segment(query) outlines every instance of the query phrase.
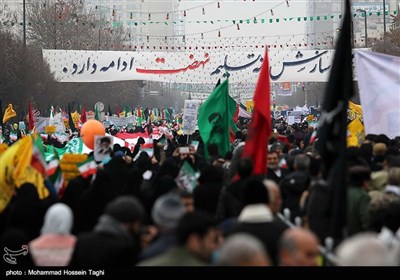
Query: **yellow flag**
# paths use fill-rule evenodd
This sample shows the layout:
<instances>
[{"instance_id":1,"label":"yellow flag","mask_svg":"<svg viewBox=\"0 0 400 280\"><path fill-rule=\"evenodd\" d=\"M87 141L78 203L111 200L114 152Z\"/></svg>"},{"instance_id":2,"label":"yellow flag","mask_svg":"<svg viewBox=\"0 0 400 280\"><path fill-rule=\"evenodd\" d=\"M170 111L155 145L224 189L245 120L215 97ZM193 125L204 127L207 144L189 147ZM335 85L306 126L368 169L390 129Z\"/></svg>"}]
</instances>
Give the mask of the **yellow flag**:
<instances>
[{"instance_id":1,"label":"yellow flag","mask_svg":"<svg viewBox=\"0 0 400 280\"><path fill-rule=\"evenodd\" d=\"M77 126L78 128L79 121L80 123L80 114L76 111L71 114L71 115L73 122L76 128Z\"/></svg>"},{"instance_id":2,"label":"yellow flag","mask_svg":"<svg viewBox=\"0 0 400 280\"><path fill-rule=\"evenodd\" d=\"M18 187L24 183L31 183L35 185L40 199L46 198L50 193L44 184L44 180L41 174L35 169L31 165L33 145L32 136L28 136L21 139L4 151L0 156L0 213L5 209L12 197L15 187Z\"/></svg>"},{"instance_id":3,"label":"yellow flag","mask_svg":"<svg viewBox=\"0 0 400 280\"><path fill-rule=\"evenodd\" d=\"M2 212L9 202L13 194L16 183L15 184L16 179L23 174L23 172L30 164L32 153L32 141L31 137L26 137L21 139L11 146L0 155L0 212Z\"/></svg>"},{"instance_id":4,"label":"yellow flag","mask_svg":"<svg viewBox=\"0 0 400 280\"><path fill-rule=\"evenodd\" d=\"M46 198L49 194L49 190L46 188L42 174L30 165L25 169L25 171L20 177L16 178L15 183L16 186L19 187L23 184L26 183L32 183L36 187L39 198L42 199Z\"/></svg>"},{"instance_id":5,"label":"yellow flag","mask_svg":"<svg viewBox=\"0 0 400 280\"><path fill-rule=\"evenodd\" d=\"M9 104L6 109L4 113L3 119L3 123L5 123L13 117L15 117L17 115L12 106L12 104Z\"/></svg>"},{"instance_id":6,"label":"yellow flag","mask_svg":"<svg viewBox=\"0 0 400 280\"><path fill-rule=\"evenodd\" d=\"M252 100L247 100L246 103L246 110L249 112L253 112L254 106L254 101Z\"/></svg>"},{"instance_id":7,"label":"yellow flag","mask_svg":"<svg viewBox=\"0 0 400 280\"><path fill-rule=\"evenodd\" d=\"M0 156L7 150L8 146L6 143L2 143L1 145L0 143Z\"/></svg>"},{"instance_id":8,"label":"yellow flag","mask_svg":"<svg viewBox=\"0 0 400 280\"><path fill-rule=\"evenodd\" d=\"M356 104L350 101L349 100L348 109L348 119L352 121L353 120L357 118L362 119L363 114L362 113L362 109L361 105Z\"/></svg>"},{"instance_id":9,"label":"yellow flag","mask_svg":"<svg viewBox=\"0 0 400 280\"><path fill-rule=\"evenodd\" d=\"M362 119L363 119L362 109L361 105L356 104L350 101L349 100L348 109L348 119L350 122L347 127L347 147L355 146L356 147L360 147L363 142L365 138L365 131Z\"/></svg>"},{"instance_id":10,"label":"yellow flag","mask_svg":"<svg viewBox=\"0 0 400 280\"><path fill-rule=\"evenodd\" d=\"M347 147L355 146L356 147L360 147L363 142L365 138L365 131L364 126L360 119L356 118L348 124L347 129L348 133L347 142Z\"/></svg>"},{"instance_id":11,"label":"yellow flag","mask_svg":"<svg viewBox=\"0 0 400 280\"><path fill-rule=\"evenodd\" d=\"M314 115L311 114L307 116L306 121L310 121L310 122L314 120Z\"/></svg>"}]
</instances>

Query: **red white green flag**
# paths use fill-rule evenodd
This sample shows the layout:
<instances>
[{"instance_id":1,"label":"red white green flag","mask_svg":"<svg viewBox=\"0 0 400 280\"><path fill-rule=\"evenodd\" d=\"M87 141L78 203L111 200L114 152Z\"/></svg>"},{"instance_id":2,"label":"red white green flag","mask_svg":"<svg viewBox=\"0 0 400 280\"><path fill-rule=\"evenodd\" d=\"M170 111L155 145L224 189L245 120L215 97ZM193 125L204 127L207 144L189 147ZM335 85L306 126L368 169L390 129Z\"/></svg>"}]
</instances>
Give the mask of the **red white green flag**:
<instances>
[{"instance_id":1,"label":"red white green flag","mask_svg":"<svg viewBox=\"0 0 400 280\"><path fill-rule=\"evenodd\" d=\"M45 154L42 139L36 134L32 136L33 144L32 153L31 166L34 168L43 175L46 175L47 165L45 158Z\"/></svg>"},{"instance_id":2,"label":"red white green flag","mask_svg":"<svg viewBox=\"0 0 400 280\"><path fill-rule=\"evenodd\" d=\"M78 168L82 176L86 178L87 177L96 173L97 169L97 165L93 158L91 157L85 161L81 163L78 164Z\"/></svg>"}]
</instances>

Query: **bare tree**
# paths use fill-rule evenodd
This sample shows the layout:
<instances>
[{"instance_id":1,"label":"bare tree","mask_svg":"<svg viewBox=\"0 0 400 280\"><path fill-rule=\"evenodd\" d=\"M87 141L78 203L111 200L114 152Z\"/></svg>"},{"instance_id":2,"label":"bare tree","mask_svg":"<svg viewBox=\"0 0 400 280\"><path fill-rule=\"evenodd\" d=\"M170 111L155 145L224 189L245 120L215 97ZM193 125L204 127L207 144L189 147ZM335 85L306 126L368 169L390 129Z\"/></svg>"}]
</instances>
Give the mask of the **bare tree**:
<instances>
[{"instance_id":1,"label":"bare tree","mask_svg":"<svg viewBox=\"0 0 400 280\"><path fill-rule=\"evenodd\" d=\"M392 24L390 28L390 32L387 33L384 41L377 42L377 43L373 45L372 50L377 52L398 56L400 56L400 14L397 14L397 16L392 16Z\"/></svg>"},{"instance_id":2,"label":"bare tree","mask_svg":"<svg viewBox=\"0 0 400 280\"><path fill-rule=\"evenodd\" d=\"M114 25L112 21L104 18L95 8L87 8L85 1L75 0L56 0L52 1L44 0L30 0L27 5L28 34L28 38L31 44L46 49L81 49L86 50L109 49L111 45L122 45L128 35L122 25L117 23Z\"/></svg>"},{"instance_id":3,"label":"bare tree","mask_svg":"<svg viewBox=\"0 0 400 280\"><path fill-rule=\"evenodd\" d=\"M86 5L85 1L75 0L27 0L27 34L28 44L39 49L65 49L88 50L107 50L119 45L123 45L128 35L121 23L112 18L100 13L94 6ZM98 100L110 105L125 104L132 106L139 103L140 82L136 81L125 81L123 82L97 83L56 83L56 91L46 93L51 95L42 105L46 108L52 104L56 104L65 107L67 103L79 104L85 104L90 109Z\"/></svg>"},{"instance_id":4,"label":"bare tree","mask_svg":"<svg viewBox=\"0 0 400 280\"><path fill-rule=\"evenodd\" d=\"M36 104L45 104L53 99L57 92L56 84L47 64L43 60L41 50L29 46L25 48L21 40L8 31L0 31L0 95L4 103L12 103L17 111L26 111L29 100L33 100Z\"/></svg>"}]
</instances>

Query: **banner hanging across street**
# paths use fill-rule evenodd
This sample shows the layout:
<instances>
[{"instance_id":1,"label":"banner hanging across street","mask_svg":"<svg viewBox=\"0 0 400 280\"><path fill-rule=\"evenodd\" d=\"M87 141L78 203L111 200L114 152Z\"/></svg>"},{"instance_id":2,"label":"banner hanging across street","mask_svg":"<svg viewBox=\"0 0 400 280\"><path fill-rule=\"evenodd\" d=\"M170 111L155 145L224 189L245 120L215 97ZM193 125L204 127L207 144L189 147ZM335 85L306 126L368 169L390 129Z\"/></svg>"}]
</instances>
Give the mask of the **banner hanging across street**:
<instances>
[{"instance_id":1,"label":"banner hanging across street","mask_svg":"<svg viewBox=\"0 0 400 280\"><path fill-rule=\"evenodd\" d=\"M191 52L144 52L122 51L96 51L74 50L43 50L43 56L58 82L103 82L129 80L146 80L163 82L186 83L213 83L220 78L228 77L231 84L249 82L256 83L263 59L264 51L254 52L229 52L198 50ZM323 82L327 81L335 50L311 50L277 51L270 50L270 70L271 82Z\"/></svg>"}]
</instances>

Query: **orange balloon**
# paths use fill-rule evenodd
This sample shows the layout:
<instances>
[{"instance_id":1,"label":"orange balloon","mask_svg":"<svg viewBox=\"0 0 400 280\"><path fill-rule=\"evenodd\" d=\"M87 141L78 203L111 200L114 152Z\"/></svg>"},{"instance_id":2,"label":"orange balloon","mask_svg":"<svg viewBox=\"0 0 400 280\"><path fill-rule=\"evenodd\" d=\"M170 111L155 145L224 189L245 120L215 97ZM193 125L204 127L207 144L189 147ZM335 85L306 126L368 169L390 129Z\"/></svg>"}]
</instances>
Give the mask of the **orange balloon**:
<instances>
[{"instance_id":1,"label":"orange balloon","mask_svg":"<svg viewBox=\"0 0 400 280\"><path fill-rule=\"evenodd\" d=\"M93 149L94 149L95 134L96 135L104 136L105 134L105 128L102 123L97 120L88 120L88 121L84 123L81 129L80 134L82 138L83 142L88 148Z\"/></svg>"}]
</instances>

